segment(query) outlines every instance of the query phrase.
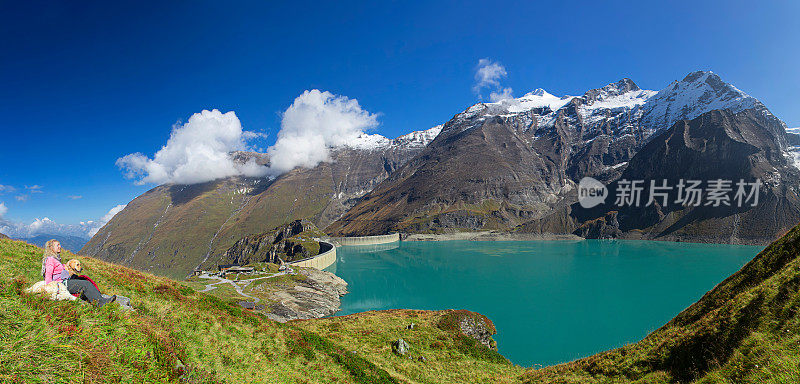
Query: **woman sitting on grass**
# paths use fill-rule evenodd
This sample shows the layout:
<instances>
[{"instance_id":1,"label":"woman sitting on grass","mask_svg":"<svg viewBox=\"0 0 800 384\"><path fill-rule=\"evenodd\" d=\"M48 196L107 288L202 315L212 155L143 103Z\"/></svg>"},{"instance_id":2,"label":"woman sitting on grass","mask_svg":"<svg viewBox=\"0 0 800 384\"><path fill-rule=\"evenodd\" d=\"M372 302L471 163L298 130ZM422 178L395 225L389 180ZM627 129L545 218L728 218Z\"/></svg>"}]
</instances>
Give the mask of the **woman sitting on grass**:
<instances>
[{"instance_id":1,"label":"woman sitting on grass","mask_svg":"<svg viewBox=\"0 0 800 384\"><path fill-rule=\"evenodd\" d=\"M105 299L95 285L91 282L87 280L71 278L70 274L62 264L60 258L61 246L59 241L53 239L46 242L45 247L41 270L45 283L49 283L53 281L62 282L66 285L69 292L73 294L79 294L81 299L101 306L116 300L116 294Z\"/></svg>"}]
</instances>

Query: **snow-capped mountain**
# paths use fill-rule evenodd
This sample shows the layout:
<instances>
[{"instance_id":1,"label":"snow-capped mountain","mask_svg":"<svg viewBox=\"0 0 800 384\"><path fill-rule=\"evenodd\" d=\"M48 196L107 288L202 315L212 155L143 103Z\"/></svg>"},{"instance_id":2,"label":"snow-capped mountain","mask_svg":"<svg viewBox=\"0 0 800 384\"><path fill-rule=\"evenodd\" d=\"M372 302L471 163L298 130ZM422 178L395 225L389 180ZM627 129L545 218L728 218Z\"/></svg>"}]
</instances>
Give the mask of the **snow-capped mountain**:
<instances>
[{"instance_id":1,"label":"snow-capped mountain","mask_svg":"<svg viewBox=\"0 0 800 384\"><path fill-rule=\"evenodd\" d=\"M441 132L442 124L429 129L420 131L416 131L400 136L393 140L387 138L379 134L372 134L362 133L357 137L345 144L345 146L356 149L369 150L384 150L395 147L398 148L420 148L424 147L434 139Z\"/></svg>"},{"instance_id":2,"label":"snow-capped mountain","mask_svg":"<svg viewBox=\"0 0 800 384\"><path fill-rule=\"evenodd\" d=\"M508 99L493 103L480 103L472 106L454 118L444 129L463 131L480 125L487 119L501 119L532 145L544 149L555 146L571 148L566 153L562 151L559 161L568 163L569 175L574 178L604 170L621 169L625 162L655 134L670 127L677 121L694 118L711 110L728 109L735 113L748 109L755 109L772 119L779 125L785 126L779 119L775 118L761 102L730 84L726 83L716 74L710 71L696 71L658 91L640 89L632 80L626 78L601 88L589 90L581 96L555 96L540 88L517 99ZM786 144L782 136L783 129L777 129L774 133L779 140L781 149L786 150Z\"/></svg>"},{"instance_id":3,"label":"snow-capped mountain","mask_svg":"<svg viewBox=\"0 0 800 384\"><path fill-rule=\"evenodd\" d=\"M575 196L574 188L580 179L588 175L609 184L624 174L660 175L666 171L683 172L694 171L698 175L727 176L730 170L735 177L759 177L770 190L772 201L789 208L778 210L787 223L800 214L793 198L796 188L785 184L797 179L798 171L791 163L797 153L788 152L786 126L761 103L709 71L694 72L658 91L640 89L632 80L626 78L577 96L560 96L538 89L519 98L473 105L444 124L440 133L425 149L377 186L342 217L328 227L331 232L344 235L375 234L390 231L435 231L459 228L480 230L509 228L530 221L525 230L547 232L569 231L585 219L565 214L565 207ZM640 152L646 145L681 158L661 159ZM667 132L684 132L682 148L671 141ZM702 222L712 216L698 213L697 220ZM769 232L782 229L781 224L769 227ZM550 217L545 221L535 221L540 217ZM655 212L656 221L664 219Z\"/></svg>"},{"instance_id":4,"label":"snow-capped mountain","mask_svg":"<svg viewBox=\"0 0 800 384\"><path fill-rule=\"evenodd\" d=\"M704 113L718 109L729 109L735 113L747 109L766 109L759 101L730 84L726 83L716 74L710 71L695 71L679 81L675 81L661 91L642 90L631 80L626 78L598 89L589 90L582 96L555 96L540 88L517 99L509 99L494 103L479 103L464 111L467 118L478 114L511 117L521 114L530 114L536 117L538 129L554 124L559 112L573 107L580 115L583 126L606 125L622 114L627 118L616 123L637 123L645 127L648 136L658 131L669 127L679 120L692 119ZM630 133L623 129L620 133ZM584 132L593 132L591 128Z\"/></svg>"},{"instance_id":5,"label":"snow-capped mountain","mask_svg":"<svg viewBox=\"0 0 800 384\"><path fill-rule=\"evenodd\" d=\"M392 140L392 145L396 146L420 148L427 146L441 131L444 125L438 125L429 129L420 131L415 131Z\"/></svg>"},{"instance_id":6,"label":"snow-capped mountain","mask_svg":"<svg viewBox=\"0 0 800 384\"><path fill-rule=\"evenodd\" d=\"M783 223L800 221L800 171L790 164L800 157L800 136L787 134L787 128L761 102L723 81L714 72L694 72L658 91L641 89L628 78L574 96L557 96L539 88L519 98L472 105L442 125L390 139L378 134L363 134L330 151L330 160L310 169L299 168L271 180L232 178L194 186L159 185L136 199L93 237L81 252L146 269L185 273L202 261L210 263L243 235L262 232L289 220L307 218L331 234L350 235L380 234L392 231L417 232L449 230L522 230L532 232L575 233L589 237L610 233L631 233L654 238L667 235L650 231L654 228L682 227L682 236L712 236L740 231L755 243L785 229ZM667 179L671 171L694 177L760 178L764 183L766 205L757 211L721 217L705 213L654 211L626 215L603 212L601 216L583 217L570 211L577 196L575 186L586 175L610 184L624 175ZM173 242L176 233L182 234L192 242ZM602 221L609 233L592 227ZM764 225L759 216L770 217L772 224ZM244 158L259 155L239 154Z\"/></svg>"},{"instance_id":7,"label":"snow-capped mountain","mask_svg":"<svg viewBox=\"0 0 800 384\"><path fill-rule=\"evenodd\" d=\"M668 127L678 120L692 119L708 111L719 109L729 109L735 113L761 105L759 101L743 92L732 85L724 82L719 76L710 71L699 71L688 74L682 81L675 81L652 97L646 104L644 108L646 112L643 118L644 124L653 129Z\"/></svg>"},{"instance_id":8,"label":"snow-capped mountain","mask_svg":"<svg viewBox=\"0 0 800 384\"><path fill-rule=\"evenodd\" d=\"M509 112L516 113L528 111L533 109L546 107L553 111L558 110L575 97L571 96L564 96L560 97L552 95L543 89L539 88L520 97L516 99L507 99L494 103L488 103L491 105L497 105L503 107Z\"/></svg>"}]
</instances>

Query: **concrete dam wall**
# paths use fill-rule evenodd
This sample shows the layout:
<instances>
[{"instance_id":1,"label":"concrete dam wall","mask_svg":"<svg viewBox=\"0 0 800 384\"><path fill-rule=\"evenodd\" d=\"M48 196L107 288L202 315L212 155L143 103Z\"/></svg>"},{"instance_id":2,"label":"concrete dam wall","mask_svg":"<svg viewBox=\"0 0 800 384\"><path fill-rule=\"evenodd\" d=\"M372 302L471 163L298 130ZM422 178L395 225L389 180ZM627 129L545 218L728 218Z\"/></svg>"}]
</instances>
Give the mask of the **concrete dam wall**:
<instances>
[{"instance_id":1,"label":"concrete dam wall","mask_svg":"<svg viewBox=\"0 0 800 384\"><path fill-rule=\"evenodd\" d=\"M394 233L392 234L372 236L348 237L338 237L334 239L340 243L340 244L344 246L351 245L369 245L390 243L400 241L400 233Z\"/></svg>"},{"instance_id":2,"label":"concrete dam wall","mask_svg":"<svg viewBox=\"0 0 800 384\"><path fill-rule=\"evenodd\" d=\"M287 264L298 267L312 267L320 270L330 266L336 262L336 247L329 243L320 241L320 253L316 256L300 260L287 263Z\"/></svg>"}]
</instances>

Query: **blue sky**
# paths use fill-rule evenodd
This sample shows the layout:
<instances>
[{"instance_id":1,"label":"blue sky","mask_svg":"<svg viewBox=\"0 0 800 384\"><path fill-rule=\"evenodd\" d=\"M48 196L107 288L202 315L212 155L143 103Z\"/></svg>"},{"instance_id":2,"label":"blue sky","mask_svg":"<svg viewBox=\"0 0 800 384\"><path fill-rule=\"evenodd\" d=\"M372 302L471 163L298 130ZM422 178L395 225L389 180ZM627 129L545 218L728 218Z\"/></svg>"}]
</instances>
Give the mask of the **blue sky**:
<instances>
[{"instance_id":1,"label":"blue sky","mask_svg":"<svg viewBox=\"0 0 800 384\"><path fill-rule=\"evenodd\" d=\"M362 109L379 115L375 132L391 137L442 123L480 99L472 90L477 62L484 57L502 64L508 72L501 85L513 88L515 97L540 87L556 95L578 94L628 76L643 88L658 90L696 69L709 69L761 101L790 126L799 126L800 63L800 4L793 2L758 3L733 1L705 2L464 2L270 2L31 2L5 3L0 18L0 103L2 144L0 174L0 194L5 220L24 223L45 217L66 225L100 218L114 206L128 202L154 185L134 185L115 164L117 158L139 151L150 157L166 143L173 125L205 109L234 111L244 129L267 134L260 147L272 145L281 126L281 115L304 90L318 89L358 100Z\"/></svg>"}]
</instances>

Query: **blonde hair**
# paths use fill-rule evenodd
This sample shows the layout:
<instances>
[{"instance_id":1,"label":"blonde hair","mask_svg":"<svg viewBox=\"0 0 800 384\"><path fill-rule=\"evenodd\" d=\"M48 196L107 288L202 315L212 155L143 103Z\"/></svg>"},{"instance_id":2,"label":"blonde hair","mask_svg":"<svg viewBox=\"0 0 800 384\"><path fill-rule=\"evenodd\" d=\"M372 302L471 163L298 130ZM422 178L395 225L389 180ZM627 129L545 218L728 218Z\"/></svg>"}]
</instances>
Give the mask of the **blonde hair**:
<instances>
[{"instance_id":1,"label":"blonde hair","mask_svg":"<svg viewBox=\"0 0 800 384\"><path fill-rule=\"evenodd\" d=\"M52 257L56 258L60 262L61 260L59 254L52 250L55 243L61 243L55 239L51 239L46 242L44 248L44 254L42 259L41 270L41 274L44 278L45 272L45 263L48 257Z\"/></svg>"},{"instance_id":2,"label":"blonde hair","mask_svg":"<svg viewBox=\"0 0 800 384\"><path fill-rule=\"evenodd\" d=\"M51 239L46 242L44 248L44 256L45 258L50 257L54 257L58 258L58 254L54 251L53 250L53 245L56 243L60 243L59 241L55 239Z\"/></svg>"}]
</instances>

